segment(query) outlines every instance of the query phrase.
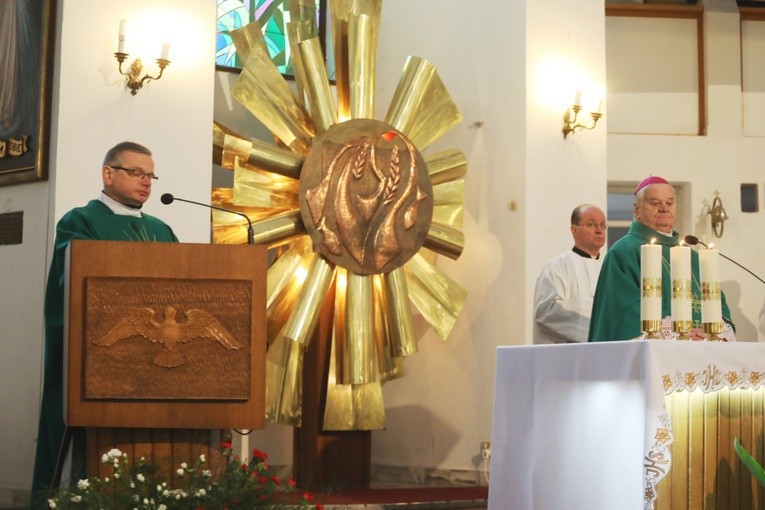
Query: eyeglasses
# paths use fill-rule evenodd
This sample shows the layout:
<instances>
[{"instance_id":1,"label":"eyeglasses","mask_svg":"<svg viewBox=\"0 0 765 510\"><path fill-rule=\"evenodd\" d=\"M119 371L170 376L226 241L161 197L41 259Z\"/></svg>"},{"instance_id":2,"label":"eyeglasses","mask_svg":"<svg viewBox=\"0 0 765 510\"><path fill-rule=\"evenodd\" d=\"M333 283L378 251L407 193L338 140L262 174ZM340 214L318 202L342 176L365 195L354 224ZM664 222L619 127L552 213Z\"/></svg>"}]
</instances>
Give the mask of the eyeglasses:
<instances>
[{"instance_id":1,"label":"eyeglasses","mask_svg":"<svg viewBox=\"0 0 765 510\"><path fill-rule=\"evenodd\" d=\"M587 222L587 223L578 224L575 226L585 227L593 230L597 228L604 230L608 229L608 224L604 222L600 223L591 222Z\"/></svg>"},{"instance_id":2,"label":"eyeglasses","mask_svg":"<svg viewBox=\"0 0 765 510\"><path fill-rule=\"evenodd\" d=\"M113 165L107 165L111 168L117 170L122 170L130 177L137 180L140 180L146 177L152 180L157 180L159 177L152 173L146 173L140 170L127 168L121 166Z\"/></svg>"}]
</instances>

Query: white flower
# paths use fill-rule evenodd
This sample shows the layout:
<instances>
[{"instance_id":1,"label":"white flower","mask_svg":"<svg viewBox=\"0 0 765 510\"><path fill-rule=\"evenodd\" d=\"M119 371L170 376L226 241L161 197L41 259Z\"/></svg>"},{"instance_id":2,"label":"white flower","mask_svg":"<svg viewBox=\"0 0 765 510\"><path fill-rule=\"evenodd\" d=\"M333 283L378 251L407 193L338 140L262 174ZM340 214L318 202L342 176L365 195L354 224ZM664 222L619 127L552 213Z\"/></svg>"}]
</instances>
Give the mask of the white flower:
<instances>
[{"instance_id":1,"label":"white flower","mask_svg":"<svg viewBox=\"0 0 765 510\"><path fill-rule=\"evenodd\" d=\"M81 502L82 498L80 495L74 495L71 499L71 501L76 503Z\"/></svg>"},{"instance_id":2,"label":"white flower","mask_svg":"<svg viewBox=\"0 0 765 510\"><path fill-rule=\"evenodd\" d=\"M180 464L180 467L184 469L187 469L188 467L187 463L184 462Z\"/></svg>"},{"instance_id":3,"label":"white flower","mask_svg":"<svg viewBox=\"0 0 765 510\"><path fill-rule=\"evenodd\" d=\"M149 500L148 498L144 498L143 503L144 505L148 505L149 504Z\"/></svg>"},{"instance_id":4,"label":"white flower","mask_svg":"<svg viewBox=\"0 0 765 510\"><path fill-rule=\"evenodd\" d=\"M167 506L163 504L160 504L157 509L158 510L167 510Z\"/></svg>"},{"instance_id":5,"label":"white flower","mask_svg":"<svg viewBox=\"0 0 765 510\"><path fill-rule=\"evenodd\" d=\"M212 477L212 473L211 470L207 469L205 471L204 469L202 473L204 477Z\"/></svg>"},{"instance_id":6,"label":"white flower","mask_svg":"<svg viewBox=\"0 0 765 510\"><path fill-rule=\"evenodd\" d=\"M178 468L176 472L178 475L179 476L183 476L184 474L184 469L182 468Z\"/></svg>"},{"instance_id":7,"label":"white flower","mask_svg":"<svg viewBox=\"0 0 765 510\"><path fill-rule=\"evenodd\" d=\"M206 462L206 459L205 454L200 454L199 459L202 463Z\"/></svg>"},{"instance_id":8,"label":"white flower","mask_svg":"<svg viewBox=\"0 0 765 510\"><path fill-rule=\"evenodd\" d=\"M77 483L77 487L81 490L86 490L89 486L89 480L85 479L80 479Z\"/></svg>"},{"instance_id":9,"label":"white flower","mask_svg":"<svg viewBox=\"0 0 765 510\"><path fill-rule=\"evenodd\" d=\"M135 483L131 480L129 484L131 489L135 489Z\"/></svg>"},{"instance_id":10,"label":"white flower","mask_svg":"<svg viewBox=\"0 0 765 510\"><path fill-rule=\"evenodd\" d=\"M107 454L105 453L104 453L101 458L101 462L103 463L107 463L110 460Z\"/></svg>"},{"instance_id":11,"label":"white flower","mask_svg":"<svg viewBox=\"0 0 765 510\"><path fill-rule=\"evenodd\" d=\"M48 499L48 504L49 508L54 509L58 508L57 507L56 501L53 499Z\"/></svg>"},{"instance_id":12,"label":"white flower","mask_svg":"<svg viewBox=\"0 0 765 510\"><path fill-rule=\"evenodd\" d=\"M139 502L140 500L140 496L138 495L133 495L133 499L135 502Z\"/></svg>"},{"instance_id":13,"label":"white flower","mask_svg":"<svg viewBox=\"0 0 765 510\"><path fill-rule=\"evenodd\" d=\"M196 494L197 497L201 497L205 496L206 492L205 489L202 488L198 490Z\"/></svg>"},{"instance_id":14,"label":"white flower","mask_svg":"<svg viewBox=\"0 0 765 510\"><path fill-rule=\"evenodd\" d=\"M109 459L117 459L123 456L123 452L116 448L112 448L105 454L107 455Z\"/></svg>"},{"instance_id":15,"label":"white flower","mask_svg":"<svg viewBox=\"0 0 765 510\"><path fill-rule=\"evenodd\" d=\"M110 479L107 477L105 477L104 481L105 483L109 483Z\"/></svg>"},{"instance_id":16,"label":"white flower","mask_svg":"<svg viewBox=\"0 0 765 510\"><path fill-rule=\"evenodd\" d=\"M114 477L115 479L119 479L120 477L120 473L114 473Z\"/></svg>"},{"instance_id":17,"label":"white flower","mask_svg":"<svg viewBox=\"0 0 765 510\"><path fill-rule=\"evenodd\" d=\"M145 482L145 477L142 473L138 473L136 476L136 479L140 482Z\"/></svg>"}]
</instances>

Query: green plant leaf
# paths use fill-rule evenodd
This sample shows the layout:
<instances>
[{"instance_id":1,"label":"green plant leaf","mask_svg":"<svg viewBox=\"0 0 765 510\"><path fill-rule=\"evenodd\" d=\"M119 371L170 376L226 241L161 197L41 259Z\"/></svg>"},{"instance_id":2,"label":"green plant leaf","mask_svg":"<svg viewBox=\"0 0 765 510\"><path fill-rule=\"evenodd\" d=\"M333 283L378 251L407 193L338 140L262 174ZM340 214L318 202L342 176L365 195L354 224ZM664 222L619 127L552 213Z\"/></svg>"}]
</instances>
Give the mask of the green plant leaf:
<instances>
[{"instance_id":1,"label":"green plant leaf","mask_svg":"<svg viewBox=\"0 0 765 510\"><path fill-rule=\"evenodd\" d=\"M747 469L757 480L761 486L765 487L765 471L762 467L746 450L737 437L734 437L734 447L738 456Z\"/></svg>"}]
</instances>

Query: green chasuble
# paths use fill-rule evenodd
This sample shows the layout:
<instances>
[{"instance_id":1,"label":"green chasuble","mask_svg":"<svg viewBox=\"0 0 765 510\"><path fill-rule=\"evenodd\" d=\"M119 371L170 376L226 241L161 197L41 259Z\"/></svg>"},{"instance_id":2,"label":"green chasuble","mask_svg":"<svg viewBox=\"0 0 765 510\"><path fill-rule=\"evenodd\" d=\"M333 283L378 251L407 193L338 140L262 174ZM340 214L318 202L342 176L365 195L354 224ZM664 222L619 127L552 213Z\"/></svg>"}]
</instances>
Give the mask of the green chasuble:
<instances>
[{"instance_id":1,"label":"green chasuble","mask_svg":"<svg viewBox=\"0 0 765 510\"><path fill-rule=\"evenodd\" d=\"M633 339L641 335L640 307L641 294L640 245L650 243L652 239L662 246L662 317L671 316L671 296L670 261L669 248L679 244L679 235L674 231L672 236L664 235L637 221L633 221L627 234L616 242L607 252L603 262L594 297L589 334L589 342ZM699 283L699 259L697 251L691 250L692 291L693 297L692 314L693 328L701 328L701 313ZM722 298L722 314L725 321L731 323L730 312L723 293Z\"/></svg>"},{"instance_id":2,"label":"green chasuble","mask_svg":"<svg viewBox=\"0 0 765 510\"><path fill-rule=\"evenodd\" d=\"M32 496L34 503L38 491L48 489L52 483L55 469L65 429L63 418L64 281L66 250L71 240L79 239L102 240L178 242L177 238L169 226L157 218L144 214L139 217L115 214L107 205L98 200L92 200L86 206L73 209L64 215L57 224L54 251L47 283L45 301L45 346L43 394L38 433ZM73 467L83 468L74 464L85 459L74 459ZM34 508L43 506L32 503Z\"/></svg>"}]
</instances>

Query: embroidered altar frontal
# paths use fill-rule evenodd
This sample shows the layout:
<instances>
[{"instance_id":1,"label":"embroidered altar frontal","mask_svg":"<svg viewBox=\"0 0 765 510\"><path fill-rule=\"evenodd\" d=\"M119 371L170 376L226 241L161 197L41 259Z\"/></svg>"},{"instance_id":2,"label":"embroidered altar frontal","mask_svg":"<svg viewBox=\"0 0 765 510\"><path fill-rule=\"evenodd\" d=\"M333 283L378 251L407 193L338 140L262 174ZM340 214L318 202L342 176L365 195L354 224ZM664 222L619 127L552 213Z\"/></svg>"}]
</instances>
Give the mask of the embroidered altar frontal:
<instances>
[{"instance_id":1,"label":"embroidered altar frontal","mask_svg":"<svg viewBox=\"0 0 765 510\"><path fill-rule=\"evenodd\" d=\"M737 436L754 458L761 462L765 459L765 419L765 389L738 388L734 389L725 388L706 393L699 389L692 391L674 391L666 396L666 407L672 423L673 442L670 446L672 467L666 476L657 486L656 510L745 509L765 509L765 492L740 462L733 447L733 439ZM755 373L748 372L744 374L719 374L720 377L751 378Z\"/></svg>"}]
</instances>

